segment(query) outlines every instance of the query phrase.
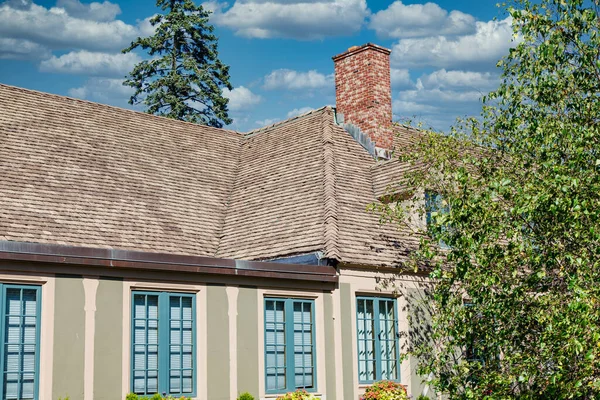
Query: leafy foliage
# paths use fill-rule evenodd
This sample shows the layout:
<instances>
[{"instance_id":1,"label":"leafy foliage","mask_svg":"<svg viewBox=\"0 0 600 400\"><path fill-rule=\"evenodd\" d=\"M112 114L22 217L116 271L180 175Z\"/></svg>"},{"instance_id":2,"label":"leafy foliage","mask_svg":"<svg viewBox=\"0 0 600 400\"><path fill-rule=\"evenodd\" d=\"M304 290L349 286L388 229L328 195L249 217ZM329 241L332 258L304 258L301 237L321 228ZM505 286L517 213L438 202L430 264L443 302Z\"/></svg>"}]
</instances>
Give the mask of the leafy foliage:
<instances>
[{"instance_id":1,"label":"leafy foliage","mask_svg":"<svg viewBox=\"0 0 600 400\"><path fill-rule=\"evenodd\" d=\"M316 398L305 390L303 389L299 389L294 392L291 392L281 396L277 397L277 400L315 400Z\"/></svg>"},{"instance_id":2,"label":"leafy foliage","mask_svg":"<svg viewBox=\"0 0 600 400\"><path fill-rule=\"evenodd\" d=\"M361 400L408 400L408 396L405 388L401 385L397 383L390 381L381 381L377 382L366 388L365 393L361 398Z\"/></svg>"},{"instance_id":3,"label":"leafy foliage","mask_svg":"<svg viewBox=\"0 0 600 400\"><path fill-rule=\"evenodd\" d=\"M219 127L232 122L228 115L228 99L223 96L222 87L232 89L229 79L229 68L218 59L217 38L213 33L214 28L208 23L209 12L204 10L202 6L197 6L190 0L157 0L157 4L166 14L158 14L149 20L155 31L154 35L143 38L139 37L122 53L127 53L139 48L148 51L150 59L142 61L133 68L124 84L136 89L129 101L130 104L144 103L149 113L190 122Z\"/></svg>"},{"instance_id":4,"label":"leafy foliage","mask_svg":"<svg viewBox=\"0 0 600 400\"><path fill-rule=\"evenodd\" d=\"M411 268L432 268L429 298L423 305L431 316L428 339L412 342L410 352L420 358L419 373L433 377L431 383L437 391L455 399L600 399L600 34L599 0L517 0L508 6L518 45L498 64L504 70L500 87L484 99L482 118L460 120L448 135L426 131L399 155L416 166L407 181L414 189L412 200L400 203L386 217L409 225L423 234L418 251L414 253ZM425 214L423 194L426 190L440 193L449 207L449 213L433 213L429 228L415 225L415 213Z\"/></svg>"},{"instance_id":5,"label":"leafy foliage","mask_svg":"<svg viewBox=\"0 0 600 400\"><path fill-rule=\"evenodd\" d=\"M190 400L190 398L184 396L178 397L174 397L169 395L163 396L162 395L157 393L152 396L153 397L142 396L138 396L138 395L134 393L130 393L126 395L126 400L140 400L144 399L155 400Z\"/></svg>"},{"instance_id":6,"label":"leafy foliage","mask_svg":"<svg viewBox=\"0 0 600 400\"><path fill-rule=\"evenodd\" d=\"M245 392L241 394L240 395L237 399L238 400L255 400L254 396L252 396L249 392Z\"/></svg>"}]
</instances>

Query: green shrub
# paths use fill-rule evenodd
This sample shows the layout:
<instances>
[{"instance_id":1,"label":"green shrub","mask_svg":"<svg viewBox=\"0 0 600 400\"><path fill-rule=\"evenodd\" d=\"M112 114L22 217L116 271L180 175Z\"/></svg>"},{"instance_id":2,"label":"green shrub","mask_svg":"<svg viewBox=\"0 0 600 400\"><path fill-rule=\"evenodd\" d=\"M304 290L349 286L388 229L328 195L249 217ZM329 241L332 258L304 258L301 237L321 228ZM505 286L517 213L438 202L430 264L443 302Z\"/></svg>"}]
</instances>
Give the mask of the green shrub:
<instances>
[{"instance_id":1,"label":"green shrub","mask_svg":"<svg viewBox=\"0 0 600 400\"><path fill-rule=\"evenodd\" d=\"M376 382L370 386L365 390L365 394L361 398L361 400L408 400L408 396L405 388L401 385L397 383L390 381L379 381L381 382Z\"/></svg>"},{"instance_id":2,"label":"green shrub","mask_svg":"<svg viewBox=\"0 0 600 400\"><path fill-rule=\"evenodd\" d=\"M297 390L298 391L288 393L282 396L277 397L277 400L315 400L316 398L305 390L301 389Z\"/></svg>"},{"instance_id":3,"label":"green shrub","mask_svg":"<svg viewBox=\"0 0 600 400\"><path fill-rule=\"evenodd\" d=\"M237 399L238 400L255 400L254 396L252 396L249 392L245 392L241 394L240 395Z\"/></svg>"},{"instance_id":4,"label":"green shrub","mask_svg":"<svg viewBox=\"0 0 600 400\"><path fill-rule=\"evenodd\" d=\"M148 399L151 400L190 400L190 398L183 396L179 397L167 396L164 397L157 393ZM141 397L134 393L130 393L126 396L125 400L138 400L147 399L147 397Z\"/></svg>"}]
</instances>

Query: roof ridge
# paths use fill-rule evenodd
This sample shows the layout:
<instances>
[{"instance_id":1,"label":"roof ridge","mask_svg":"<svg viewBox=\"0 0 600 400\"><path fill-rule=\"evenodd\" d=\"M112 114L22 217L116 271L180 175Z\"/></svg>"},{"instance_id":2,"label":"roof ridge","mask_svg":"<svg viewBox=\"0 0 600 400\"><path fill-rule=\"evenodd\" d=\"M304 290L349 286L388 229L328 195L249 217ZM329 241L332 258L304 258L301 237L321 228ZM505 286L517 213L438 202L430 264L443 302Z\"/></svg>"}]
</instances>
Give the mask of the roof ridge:
<instances>
[{"instance_id":1,"label":"roof ridge","mask_svg":"<svg viewBox=\"0 0 600 400\"><path fill-rule=\"evenodd\" d=\"M196 124L191 122L174 119L125 108L102 103L92 101L58 94L40 91L32 89L15 86L3 83L0 83L0 87L5 87L11 90L16 90L33 93L47 97L51 97L65 99L111 109L128 112L151 118L156 118L172 122L193 125L191 126L214 129L236 134L243 137L244 133L229 129L212 127L212 126Z\"/></svg>"},{"instance_id":2,"label":"roof ridge","mask_svg":"<svg viewBox=\"0 0 600 400\"><path fill-rule=\"evenodd\" d=\"M311 110L293 117L288 118L263 127L257 128L242 134L245 138L251 137L257 134L270 129L292 121L301 118L305 117L314 113L320 112L331 107L327 105L328 106L323 106L319 108Z\"/></svg>"},{"instance_id":3,"label":"roof ridge","mask_svg":"<svg viewBox=\"0 0 600 400\"><path fill-rule=\"evenodd\" d=\"M335 158L333 146L334 144L332 123L333 125L333 116L329 113L323 113L322 119L323 161L324 219L324 230L325 258L341 260L340 253L338 247L339 238L338 217L338 207L336 191L336 173Z\"/></svg>"}]
</instances>

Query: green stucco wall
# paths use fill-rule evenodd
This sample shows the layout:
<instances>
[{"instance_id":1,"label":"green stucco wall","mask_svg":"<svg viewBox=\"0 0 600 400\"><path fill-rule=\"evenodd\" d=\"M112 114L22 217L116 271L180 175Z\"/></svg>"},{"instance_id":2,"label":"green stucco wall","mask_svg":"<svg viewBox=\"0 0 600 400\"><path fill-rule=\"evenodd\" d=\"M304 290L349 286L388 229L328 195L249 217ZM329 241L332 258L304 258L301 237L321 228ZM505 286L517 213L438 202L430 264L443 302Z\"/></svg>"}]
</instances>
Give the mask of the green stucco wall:
<instances>
[{"instance_id":1,"label":"green stucco wall","mask_svg":"<svg viewBox=\"0 0 600 400\"><path fill-rule=\"evenodd\" d=\"M82 278L70 276L57 276L55 286L54 340L53 355L53 372L52 399L68 396L72 399L83 399L84 385L84 344L85 318L84 311L85 299Z\"/></svg>"},{"instance_id":2,"label":"green stucco wall","mask_svg":"<svg viewBox=\"0 0 600 400\"><path fill-rule=\"evenodd\" d=\"M351 285L346 283L340 283L341 313L342 347L343 375L344 399L353 399L357 398L358 394L354 392L354 371L353 367L354 363L353 354L353 346L355 346L352 334L354 327L352 321L352 310L351 305L354 300L352 296Z\"/></svg>"},{"instance_id":3,"label":"green stucco wall","mask_svg":"<svg viewBox=\"0 0 600 400\"><path fill-rule=\"evenodd\" d=\"M229 387L229 331L228 308L228 300L225 286L218 286L208 285L207 290L207 346L208 368L207 374L208 390L208 399L213 400L230 400Z\"/></svg>"},{"instance_id":4,"label":"green stucco wall","mask_svg":"<svg viewBox=\"0 0 600 400\"><path fill-rule=\"evenodd\" d=\"M257 366L257 361L259 360L258 315L258 297L256 288L240 287L238 297L237 332L238 370L238 390L240 393L247 392L251 393L256 399L259 395L259 372Z\"/></svg>"},{"instance_id":5,"label":"green stucco wall","mask_svg":"<svg viewBox=\"0 0 600 400\"><path fill-rule=\"evenodd\" d=\"M325 352L326 383L327 382L326 392L328 400L336 400L336 383L337 377L335 361L335 340L334 325L333 302L333 297L331 293L324 293L324 312Z\"/></svg>"},{"instance_id":6,"label":"green stucco wall","mask_svg":"<svg viewBox=\"0 0 600 400\"><path fill-rule=\"evenodd\" d=\"M96 301L95 328L94 371L94 400L115 400L121 398L122 368L123 296L123 281L117 280L101 279L97 288Z\"/></svg>"}]
</instances>

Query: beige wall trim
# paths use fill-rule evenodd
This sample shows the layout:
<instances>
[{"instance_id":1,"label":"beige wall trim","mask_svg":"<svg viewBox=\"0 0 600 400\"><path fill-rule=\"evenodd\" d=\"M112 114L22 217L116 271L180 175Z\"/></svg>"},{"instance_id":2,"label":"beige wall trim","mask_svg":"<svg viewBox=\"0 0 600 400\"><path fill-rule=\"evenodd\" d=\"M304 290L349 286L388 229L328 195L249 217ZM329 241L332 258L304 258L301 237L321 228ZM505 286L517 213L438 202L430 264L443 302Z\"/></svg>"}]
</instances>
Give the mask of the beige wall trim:
<instances>
[{"instance_id":1,"label":"beige wall trim","mask_svg":"<svg viewBox=\"0 0 600 400\"><path fill-rule=\"evenodd\" d=\"M96 295L99 282L99 277L84 277L82 282L84 287L85 303L84 309L85 313L84 363L84 400L93 400L94 380L94 354L95 332Z\"/></svg>"},{"instance_id":2,"label":"beige wall trim","mask_svg":"<svg viewBox=\"0 0 600 400\"><path fill-rule=\"evenodd\" d=\"M237 336L237 316L238 312L237 307L237 301L239 292L239 288L234 286L228 286L226 290L228 301L229 334L229 357L230 379L230 398L233 400L237 399L238 389L238 373Z\"/></svg>"},{"instance_id":3,"label":"beige wall trim","mask_svg":"<svg viewBox=\"0 0 600 400\"><path fill-rule=\"evenodd\" d=\"M338 372L336 383L336 398L341 399L345 399L344 395L343 374L342 341L341 310L340 291L338 287L332 294L333 300L334 330L335 336L337 339L334 346L335 356L335 365Z\"/></svg>"}]
</instances>

